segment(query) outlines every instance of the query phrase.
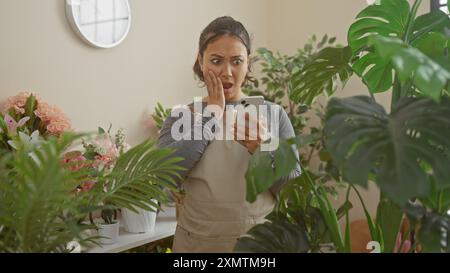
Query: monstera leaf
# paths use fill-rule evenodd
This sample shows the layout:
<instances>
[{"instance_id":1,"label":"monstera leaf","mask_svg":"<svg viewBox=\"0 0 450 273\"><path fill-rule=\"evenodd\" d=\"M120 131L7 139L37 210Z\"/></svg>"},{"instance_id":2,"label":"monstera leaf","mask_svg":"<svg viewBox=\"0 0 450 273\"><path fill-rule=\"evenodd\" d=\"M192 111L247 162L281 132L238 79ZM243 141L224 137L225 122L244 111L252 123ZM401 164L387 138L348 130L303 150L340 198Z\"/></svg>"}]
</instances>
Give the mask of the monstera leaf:
<instances>
[{"instance_id":1,"label":"monstera leaf","mask_svg":"<svg viewBox=\"0 0 450 273\"><path fill-rule=\"evenodd\" d=\"M361 77L371 93L383 92L390 89L393 83L393 68L389 59L379 57L378 49L372 47L371 41L374 36L400 39L408 45L415 46L431 32L441 33L443 36L450 27L450 20L446 14L441 11L435 11L415 18L420 2L416 2L411 9L406 0L384 0L378 5L373 5L366 8L357 16L358 20L350 27L348 34L348 41L353 53L357 55L363 54L353 64L354 71ZM441 63L445 63L444 59Z\"/></svg>"},{"instance_id":2,"label":"monstera leaf","mask_svg":"<svg viewBox=\"0 0 450 273\"><path fill-rule=\"evenodd\" d=\"M297 159L292 146L294 140L280 140L279 146L277 150L272 152L266 151L258 151L251 157L245 177L247 184L247 193L246 200L250 202L254 202L258 194L268 190L275 181L286 175L296 167Z\"/></svg>"},{"instance_id":3,"label":"monstera leaf","mask_svg":"<svg viewBox=\"0 0 450 273\"><path fill-rule=\"evenodd\" d=\"M292 86L297 86L289 95L290 99L299 104L304 104L311 105L316 97L323 93L329 96L335 92L337 87L337 79L338 77L344 86L345 84L352 74L352 70L349 64L352 55L349 47L337 48L327 47L315 54L312 58L303 68L303 69L295 73L292 78Z\"/></svg>"},{"instance_id":4,"label":"monstera leaf","mask_svg":"<svg viewBox=\"0 0 450 273\"><path fill-rule=\"evenodd\" d=\"M415 19L413 27L412 35L410 39L411 44L414 45L418 42L427 34L432 32L440 33L446 35L446 29L450 29L450 17L441 10L437 10L420 16Z\"/></svg>"},{"instance_id":5,"label":"monstera leaf","mask_svg":"<svg viewBox=\"0 0 450 273\"><path fill-rule=\"evenodd\" d=\"M428 98L404 98L395 106L393 112L388 115L383 108L372 99L364 96L358 96L342 99L333 98L328 106L325 129L326 145L332 157L342 172L345 180L351 183L367 186L367 182L371 173L375 176L375 181L386 195L398 204L404 204L409 198L425 196L430 192L430 186L424 166L428 166L433 175L438 189L449 187L450 167L450 160L439 149L450 147L450 99L444 98L439 104Z\"/></svg>"},{"instance_id":6,"label":"monstera leaf","mask_svg":"<svg viewBox=\"0 0 450 273\"><path fill-rule=\"evenodd\" d=\"M370 5L359 13L356 18L359 19L350 26L348 33L348 41L353 53L358 53L366 48L370 35L381 35L387 37L392 36L401 38L406 31L410 10L409 2L405 0L382 0L379 5Z\"/></svg>"},{"instance_id":7,"label":"monstera leaf","mask_svg":"<svg viewBox=\"0 0 450 273\"><path fill-rule=\"evenodd\" d=\"M441 97L441 91L446 87L450 77L450 72L417 49L409 46L397 38L390 38L379 36L371 37L370 43L373 44L380 58L386 63L391 63L395 69L399 78L403 82L412 79L415 86L425 95L437 100ZM443 62L449 61L449 58L444 55L446 43L445 39L440 35L430 35L422 41L425 49L431 46L430 54L434 53L441 56Z\"/></svg>"},{"instance_id":8,"label":"monstera leaf","mask_svg":"<svg viewBox=\"0 0 450 273\"><path fill-rule=\"evenodd\" d=\"M292 223L280 215L278 216L272 215L271 220L263 224L257 225L248 231L248 235L239 239L235 247L235 252L271 253L306 253L310 248L307 235L304 229L300 226Z\"/></svg>"},{"instance_id":9,"label":"monstera leaf","mask_svg":"<svg viewBox=\"0 0 450 273\"><path fill-rule=\"evenodd\" d=\"M386 37L396 37L401 38L407 29L410 10L409 3L405 0L382 0L380 5L372 5L367 7L357 15L358 21L351 25L348 32L348 42L352 50L355 55L368 49L368 44L369 38L373 35L380 35ZM383 92L391 88L393 80L392 73L392 68L389 63L379 58L375 52L369 51L353 64L353 70L361 77L372 93Z\"/></svg>"}]
</instances>

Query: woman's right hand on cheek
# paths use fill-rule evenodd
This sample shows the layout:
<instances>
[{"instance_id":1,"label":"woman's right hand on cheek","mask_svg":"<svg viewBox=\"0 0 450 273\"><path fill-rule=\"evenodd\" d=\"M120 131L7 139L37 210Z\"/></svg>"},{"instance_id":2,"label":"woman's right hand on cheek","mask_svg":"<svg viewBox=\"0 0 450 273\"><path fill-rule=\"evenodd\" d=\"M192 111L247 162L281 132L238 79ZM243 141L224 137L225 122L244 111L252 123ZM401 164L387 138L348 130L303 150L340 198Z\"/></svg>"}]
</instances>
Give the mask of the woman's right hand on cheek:
<instances>
[{"instance_id":1,"label":"woman's right hand on cheek","mask_svg":"<svg viewBox=\"0 0 450 273\"><path fill-rule=\"evenodd\" d=\"M208 70L209 71L203 71L204 78L208 93L207 105L206 109L211 112L219 119L223 116L225 105L225 99L222 82L221 82L220 78L215 76L215 75L212 71Z\"/></svg>"}]
</instances>

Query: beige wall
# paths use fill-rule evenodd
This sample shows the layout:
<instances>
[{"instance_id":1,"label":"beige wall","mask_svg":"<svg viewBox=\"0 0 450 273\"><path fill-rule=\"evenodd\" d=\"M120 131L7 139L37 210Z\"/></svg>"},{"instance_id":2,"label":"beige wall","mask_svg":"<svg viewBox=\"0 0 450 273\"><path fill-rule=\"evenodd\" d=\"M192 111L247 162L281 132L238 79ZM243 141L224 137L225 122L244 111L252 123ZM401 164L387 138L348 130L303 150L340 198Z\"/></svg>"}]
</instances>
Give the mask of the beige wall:
<instances>
[{"instance_id":1,"label":"beige wall","mask_svg":"<svg viewBox=\"0 0 450 273\"><path fill-rule=\"evenodd\" d=\"M231 15L245 24L254 38L255 47L268 45L267 0L229 0L225 1L213 0L131 0L132 16L132 25L129 35L121 45L112 49L96 49L85 44L74 34L65 17L65 0L1 0L0 5L0 32L2 37L0 44L0 102L22 90L36 91L47 102L60 106L71 119L75 128L82 131L96 130L97 126L107 127L111 122L115 128L123 127L131 144L135 144L156 133L154 128L149 128L150 114L158 101L167 106L190 101L194 95L201 96L206 92L198 87L193 77L192 66L195 59L199 35L202 29L214 18L224 15Z\"/></svg>"}]
</instances>

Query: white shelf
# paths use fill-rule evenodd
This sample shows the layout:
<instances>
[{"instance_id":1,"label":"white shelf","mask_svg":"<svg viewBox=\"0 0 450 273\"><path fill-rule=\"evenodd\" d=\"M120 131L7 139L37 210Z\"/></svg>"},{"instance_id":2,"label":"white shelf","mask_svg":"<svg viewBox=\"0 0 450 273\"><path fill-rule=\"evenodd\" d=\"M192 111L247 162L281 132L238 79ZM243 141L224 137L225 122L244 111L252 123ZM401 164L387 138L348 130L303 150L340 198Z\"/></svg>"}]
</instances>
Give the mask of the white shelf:
<instances>
[{"instance_id":1,"label":"white shelf","mask_svg":"<svg viewBox=\"0 0 450 273\"><path fill-rule=\"evenodd\" d=\"M155 241L174 235L177 223L176 218L175 211L175 207L163 207L164 211L161 211L158 215L156 219L156 224L153 232L134 234L136 233L127 233L121 226L119 237L117 243L108 245L104 245L101 247L94 247L87 250L84 252L91 253L115 253L120 252L149 243Z\"/></svg>"}]
</instances>

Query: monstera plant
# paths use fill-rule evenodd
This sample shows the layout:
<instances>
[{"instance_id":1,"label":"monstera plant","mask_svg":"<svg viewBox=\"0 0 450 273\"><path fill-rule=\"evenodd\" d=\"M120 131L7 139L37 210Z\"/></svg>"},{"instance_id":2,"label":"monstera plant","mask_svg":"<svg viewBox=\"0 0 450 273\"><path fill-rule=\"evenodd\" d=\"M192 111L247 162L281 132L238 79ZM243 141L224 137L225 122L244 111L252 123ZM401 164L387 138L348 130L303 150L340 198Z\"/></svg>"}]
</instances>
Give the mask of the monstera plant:
<instances>
[{"instance_id":1,"label":"monstera plant","mask_svg":"<svg viewBox=\"0 0 450 273\"><path fill-rule=\"evenodd\" d=\"M367 87L369 96L358 96L340 99L332 98L327 107L324 130L325 144L330 156L339 169L343 180L348 184L347 197L351 190L356 190L355 185L367 186L369 182L375 182L381 193L375 219L368 212L358 191L367 219L372 240L379 242L381 252L396 252L396 242L411 241L410 252L450 252L450 144L450 17L439 9L418 17L417 12L422 1L416 0L411 6L407 0L381 0L361 11L348 31L348 47L328 47L318 52L303 69L293 74L293 80L299 83L290 95L298 105L317 93L326 92L332 78L339 77L344 84L350 74L356 74ZM267 189L275 179L290 172L277 170L281 162L285 167L290 165L275 158L275 169L260 167L270 155L266 152L255 153L251 160L247 173L248 192L247 199L251 202L258 193ZM311 184L311 191L319 201L318 208L337 252L351 252L350 232L347 212L346 217L347 225L343 236L337 224L338 211L332 207L322 189ZM258 229L268 229L262 225L254 227L237 245L238 251L258 251L271 240L276 240L284 230L279 228L261 234ZM377 102L373 94L391 91L391 105L388 112ZM311 239L289 232L290 239L285 242L304 242L308 244ZM282 147L277 153L286 161L293 160L290 152ZM283 222L296 223L292 220L271 218L278 228ZM403 221L409 222L409 228L400 232L400 227ZM301 137L287 141L302 146ZM287 251L301 248L285 245ZM306 171L304 179L312 180ZM296 227L304 230L304 226L300 223ZM265 172L277 174L269 177ZM264 177L272 178L269 183Z\"/></svg>"}]
</instances>

